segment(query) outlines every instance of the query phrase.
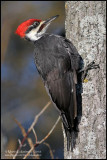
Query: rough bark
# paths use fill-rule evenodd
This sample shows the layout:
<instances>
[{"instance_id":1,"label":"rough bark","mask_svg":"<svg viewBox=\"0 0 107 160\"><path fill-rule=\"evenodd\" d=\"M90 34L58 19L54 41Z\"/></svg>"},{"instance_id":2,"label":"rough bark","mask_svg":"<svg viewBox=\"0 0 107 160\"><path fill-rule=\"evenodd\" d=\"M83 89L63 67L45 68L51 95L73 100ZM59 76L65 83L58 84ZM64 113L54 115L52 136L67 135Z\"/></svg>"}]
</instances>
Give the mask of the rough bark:
<instances>
[{"instance_id":1,"label":"rough bark","mask_svg":"<svg viewBox=\"0 0 107 160\"><path fill-rule=\"evenodd\" d=\"M106 42L105 35L106 37L106 32L105 28L106 22L106 1L66 1L65 5L66 15L65 27L66 31L66 37L73 42L73 43L76 47L79 53L82 57L84 61L85 65L89 63L94 60L95 60L96 64L99 64L100 68L100 69L93 70L89 71L88 78L87 76L88 81L87 83L83 83L82 104L82 116L81 121L79 125L79 132L78 137L76 140L76 145L72 153L71 151L67 152L66 142L66 138L64 133L64 158L67 159L105 159L106 157L106 129L105 125L106 113L105 115L106 109L106 82L105 78L106 74Z\"/></svg>"}]
</instances>

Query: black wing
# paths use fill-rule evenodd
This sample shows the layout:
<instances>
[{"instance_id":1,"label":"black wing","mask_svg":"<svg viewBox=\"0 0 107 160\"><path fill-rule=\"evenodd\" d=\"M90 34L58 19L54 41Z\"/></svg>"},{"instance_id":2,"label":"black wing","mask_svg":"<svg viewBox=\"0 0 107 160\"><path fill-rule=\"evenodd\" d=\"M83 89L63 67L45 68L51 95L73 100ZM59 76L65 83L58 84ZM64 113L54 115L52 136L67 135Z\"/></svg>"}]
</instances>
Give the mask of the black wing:
<instances>
[{"instance_id":1,"label":"black wing","mask_svg":"<svg viewBox=\"0 0 107 160\"><path fill-rule=\"evenodd\" d=\"M70 41L62 37L53 35L47 35L46 33L46 35L35 43L36 48L35 53L35 60L37 68L45 84L47 90L53 102L54 102L56 106L59 110L61 114L67 138L67 146L68 150L69 150L72 132L75 128L75 122L77 115L77 103L76 96L79 97L76 94L77 90L76 88L81 88L76 86L78 86L78 77L77 72L82 66L82 59L78 53L76 49Z\"/></svg>"},{"instance_id":2,"label":"black wing","mask_svg":"<svg viewBox=\"0 0 107 160\"><path fill-rule=\"evenodd\" d=\"M59 53L60 51L60 45L61 47L61 52L63 47L64 51L64 53L60 54L54 56L55 61L57 61L57 67L53 67L53 69L48 73L45 81L45 85L47 89L49 94L51 95L52 101L56 104L57 108L61 111L61 114L65 113L64 114L66 118L67 124L66 122L66 126L69 126L71 129L74 125L74 120L77 116L77 108L76 93L77 75L77 73L76 73L79 68L79 64L78 64L80 57L77 51L73 45L67 40L62 38L59 45Z\"/></svg>"}]
</instances>

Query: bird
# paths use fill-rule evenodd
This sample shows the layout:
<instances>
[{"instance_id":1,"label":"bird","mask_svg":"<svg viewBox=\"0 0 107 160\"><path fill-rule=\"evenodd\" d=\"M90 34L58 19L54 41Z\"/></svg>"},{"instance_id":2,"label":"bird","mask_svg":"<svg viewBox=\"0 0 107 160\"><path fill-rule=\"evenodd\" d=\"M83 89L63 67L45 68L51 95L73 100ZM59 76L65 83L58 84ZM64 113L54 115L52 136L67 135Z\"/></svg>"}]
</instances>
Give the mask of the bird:
<instances>
[{"instance_id":1,"label":"bird","mask_svg":"<svg viewBox=\"0 0 107 160\"><path fill-rule=\"evenodd\" d=\"M78 102L79 96L81 100L81 85L82 81L81 79L82 73L81 71L83 67L83 60L81 56L79 54L76 48L71 41L66 38L59 35L51 34L46 32L49 26L55 19L59 17L59 15L57 15L49 18L45 20L37 19L30 19L25 21L18 26L15 33L21 37L22 38L32 42L33 43L35 48L34 51L34 60L38 71L42 79L47 92L51 99L54 105L57 109L58 110L61 117L67 139L67 149L69 152L71 145L72 147L72 133L74 132L78 132L77 123L78 125L78 119L79 107Z\"/></svg>"}]
</instances>

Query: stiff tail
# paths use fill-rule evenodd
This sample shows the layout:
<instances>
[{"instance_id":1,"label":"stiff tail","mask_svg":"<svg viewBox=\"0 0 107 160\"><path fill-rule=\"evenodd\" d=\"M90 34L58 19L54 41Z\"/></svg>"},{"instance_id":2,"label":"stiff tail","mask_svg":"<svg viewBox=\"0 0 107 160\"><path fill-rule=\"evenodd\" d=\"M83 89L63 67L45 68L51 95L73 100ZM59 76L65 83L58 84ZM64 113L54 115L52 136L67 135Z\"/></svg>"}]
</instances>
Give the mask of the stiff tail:
<instances>
[{"instance_id":1,"label":"stiff tail","mask_svg":"<svg viewBox=\"0 0 107 160\"><path fill-rule=\"evenodd\" d=\"M65 132L67 139L67 151L69 151L71 147L71 151L73 151L74 146L75 148L76 138L76 132L78 132L78 130L76 130L77 126L76 128L77 122L75 124L75 119L74 122L74 127L71 127L70 123L69 125L69 122L66 117L65 113L61 113L61 115L62 119Z\"/></svg>"},{"instance_id":2,"label":"stiff tail","mask_svg":"<svg viewBox=\"0 0 107 160\"><path fill-rule=\"evenodd\" d=\"M77 132L79 131L78 128L78 106L77 97L78 99L77 93L77 89L76 91L77 87L76 88L77 84L77 77L75 69L74 71L70 73L71 88L70 101L69 105L65 112L63 111L61 114L62 119L64 128L65 129L65 133L67 138L67 150L69 151L71 147L71 151L73 151L73 149L75 146L76 142Z\"/></svg>"}]
</instances>

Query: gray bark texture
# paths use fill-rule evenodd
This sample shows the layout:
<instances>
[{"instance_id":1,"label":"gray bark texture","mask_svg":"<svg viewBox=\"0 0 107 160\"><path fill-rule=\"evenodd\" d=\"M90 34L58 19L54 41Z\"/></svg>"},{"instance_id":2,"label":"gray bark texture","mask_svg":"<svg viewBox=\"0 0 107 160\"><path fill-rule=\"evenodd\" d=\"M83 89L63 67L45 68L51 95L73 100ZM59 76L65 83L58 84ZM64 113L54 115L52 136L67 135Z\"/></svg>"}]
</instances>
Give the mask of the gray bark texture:
<instances>
[{"instance_id":1,"label":"gray bark texture","mask_svg":"<svg viewBox=\"0 0 107 160\"><path fill-rule=\"evenodd\" d=\"M82 57L84 61L85 66L94 60L97 65L98 63L101 69L94 69L89 71L87 76L88 82L83 84L82 103L82 116L81 121L79 125L79 130L78 137L76 140L76 145L72 152L67 150L65 133L64 136L64 158L67 159L105 159L106 157L106 101L106 37L106 1L66 1L65 5L66 17L65 26L66 32L66 36L75 46Z\"/></svg>"}]
</instances>

